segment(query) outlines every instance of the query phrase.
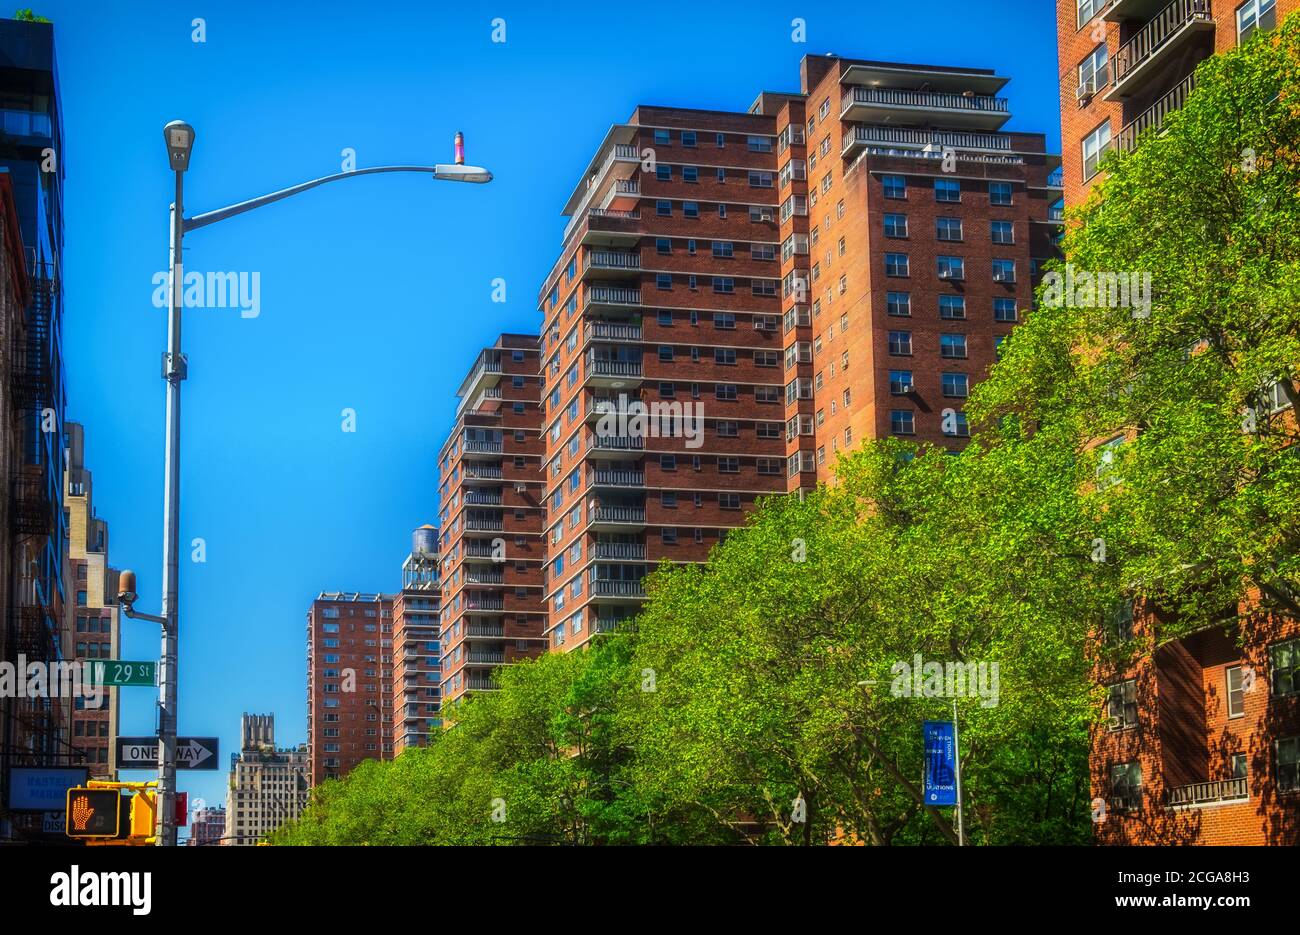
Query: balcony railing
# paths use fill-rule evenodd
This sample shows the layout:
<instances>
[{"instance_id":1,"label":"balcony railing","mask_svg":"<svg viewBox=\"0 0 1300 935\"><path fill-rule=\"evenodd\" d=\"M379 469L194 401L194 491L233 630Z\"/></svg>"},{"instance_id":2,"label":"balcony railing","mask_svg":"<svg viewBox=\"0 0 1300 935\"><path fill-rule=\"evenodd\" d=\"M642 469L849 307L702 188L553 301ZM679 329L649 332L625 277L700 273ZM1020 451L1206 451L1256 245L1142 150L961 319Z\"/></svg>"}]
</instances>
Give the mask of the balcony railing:
<instances>
[{"instance_id":1,"label":"balcony railing","mask_svg":"<svg viewBox=\"0 0 1300 935\"><path fill-rule=\"evenodd\" d=\"M617 580L611 579L597 579L592 582L592 593L598 596L630 597L641 598L645 597L645 592L642 581Z\"/></svg>"},{"instance_id":2,"label":"balcony railing","mask_svg":"<svg viewBox=\"0 0 1300 935\"><path fill-rule=\"evenodd\" d=\"M1047 176L1046 185L1050 188L1063 188L1064 176L1064 172L1063 167L1057 167Z\"/></svg>"},{"instance_id":3,"label":"balcony railing","mask_svg":"<svg viewBox=\"0 0 1300 935\"><path fill-rule=\"evenodd\" d=\"M640 325L600 322L590 322L585 325L584 332L586 340L597 339L603 339L619 341L641 341L642 331Z\"/></svg>"},{"instance_id":4,"label":"balcony railing","mask_svg":"<svg viewBox=\"0 0 1300 935\"><path fill-rule=\"evenodd\" d=\"M586 255L585 268L632 270L639 270L641 266L641 258L639 253L633 252L594 251Z\"/></svg>"},{"instance_id":5,"label":"balcony railing","mask_svg":"<svg viewBox=\"0 0 1300 935\"><path fill-rule=\"evenodd\" d=\"M623 144L616 144L601 165L591 177L591 183L574 213L572 219L566 227L563 240L567 240L577 222L584 216L585 210L594 194L601 189L601 181L607 172L616 162L633 163L640 163L640 152L635 145Z\"/></svg>"},{"instance_id":6,"label":"balcony railing","mask_svg":"<svg viewBox=\"0 0 1300 935\"><path fill-rule=\"evenodd\" d=\"M52 122L50 117L47 113L10 109L0 109L0 128L6 135L17 136L27 136L52 137Z\"/></svg>"},{"instance_id":7,"label":"balcony railing","mask_svg":"<svg viewBox=\"0 0 1300 935\"><path fill-rule=\"evenodd\" d=\"M502 503L502 495L498 492L473 491L466 493L464 502L469 505L477 505L500 506Z\"/></svg>"},{"instance_id":8,"label":"balcony railing","mask_svg":"<svg viewBox=\"0 0 1300 935\"><path fill-rule=\"evenodd\" d=\"M464 684L466 689L473 690L499 690L499 686L495 682L488 678L474 679L476 678L467 678Z\"/></svg>"},{"instance_id":9,"label":"balcony railing","mask_svg":"<svg viewBox=\"0 0 1300 935\"><path fill-rule=\"evenodd\" d=\"M646 555L645 545L641 543L607 542L598 541L595 545L595 559L622 560L644 560Z\"/></svg>"},{"instance_id":10,"label":"balcony railing","mask_svg":"<svg viewBox=\"0 0 1300 935\"><path fill-rule=\"evenodd\" d=\"M1008 99L982 95L967 96L960 94L863 87L855 86L842 97L842 113L854 104L880 104L904 107L937 108L990 112L996 114L1009 114Z\"/></svg>"},{"instance_id":11,"label":"balcony railing","mask_svg":"<svg viewBox=\"0 0 1300 935\"><path fill-rule=\"evenodd\" d=\"M1182 108L1195 86L1194 72L1122 129L1118 137L1117 144L1122 151L1128 152L1134 149L1142 133L1149 129L1159 132L1169 114Z\"/></svg>"},{"instance_id":12,"label":"balcony railing","mask_svg":"<svg viewBox=\"0 0 1300 935\"><path fill-rule=\"evenodd\" d=\"M624 617L626 618L597 618L595 625L595 629L597 633L607 633L630 628L634 618Z\"/></svg>"},{"instance_id":13,"label":"balcony railing","mask_svg":"<svg viewBox=\"0 0 1300 935\"><path fill-rule=\"evenodd\" d=\"M604 199L599 207L607 207L616 199L621 197L640 196L639 180L634 179L616 179Z\"/></svg>"},{"instance_id":14,"label":"balcony railing","mask_svg":"<svg viewBox=\"0 0 1300 935\"><path fill-rule=\"evenodd\" d=\"M467 557L486 558L492 558L496 556L496 550L491 546L472 542L466 546L465 554Z\"/></svg>"},{"instance_id":15,"label":"balcony railing","mask_svg":"<svg viewBox=\"0 0 1300 935\"><path fill-rule=\"evenodd\" d=\"M1167 803L1169 807L1202 805L1226 801L1245 800L1249 798L1247 777L1225 780L1190 784L1168 790Z\"/></svg>"},{"instance_id":16,"label":"balcony railing","mask_svg":"<svg viewBox=\"0 0 1300 935\"><path fill-rule=\"evenodd\" d=\"M499 625L494 626L489 624L470 624L465 627L467 637L495 637L499 638L504 636L504 627Z\"/></svg>"},{"instance_id":17,"label":"balcony railing","mask_svg":"<svg viewBox=\"0 0 1300 935\"><path fill-rule=\"evenodd\" d=\"M471 453L486 453L491 454L502 453L504 444L500 441L473 441L467 440L464 444L464 451Z\"/></svg>"},{"instance_id":18,"label":"balcony railing","mask_svg":"<svg viewBox=\"0 0 1300 935\"><path fill-rule=\"evenodd\" d=\"M591 357L587 360L589 373L599 376L642 376L642 363L638 361L629 361Z\"/></svg>"},{"instance_id":19,"label":"balcony railing","mask_svg":"<svg viewBox=\"0 0 1300 935\"><path fill-rule=\"evenodd\" d=\"M645 486L645 472L626 470L597 470L593 472L595 484L600 485L623 486Z\"/></svg>"},{"instance_id":20,"label":"balcony railing","mask_svg":"<svg viewBox=\"0 0 1300 935\"><path fill-rule=\"evenodd\" d=\"M481 652L471 652L467 654L469 663L490 664L499 664L505 661L503 653Z\"/></svg>"},{"instance_id":21,"label":"balcony railing","mask_svg":"<svg viewBox=\"0 0 1300 935\"><path fill-rule=\"evenodd\" d=\"M597 506L594 511L593 521L608 523L645 523L645 514L644 508L626 507L615 507Z\"/></svg>"},{"instance_id":22,"label":"balcony railing","mask_svg":"<svg viewBox=\"0 0 1300 935\"><path fill-rule=\"evenodd\" d=\"M640 306L642 301L641 289L613 286L597 286L589 287L586 293L587 304L603 304Z\"/></svg>"},{"instance_id":23,"label":"balcony railing","mask_svg":"<svg viewBox=\"0 0 1300 935\"><path fill-rule=\"evenodd\" d=\"M475 585L500 585L505 583L504 572L467 572L465 579L467 583Z\"/></svg>"},{"instance_id":24,"label":"balcony railing","mask_svg":"<svg viewBox=\"0 0 1300 935\"><path fill-rule=\"evenodd\" d=\"M470 517L466 517L466 526L467 530L480 531L498 532L503 530L503 524L501 518Z\"/></svg>"},{"instance_id":25,"label":"balcony railing","mask_svg":"<svg viewBox=\"0 0 1300 935\"><path fill-rule=\"evenodd\" d=\"M466 604L467 610L486 611L500 611L504 610L504 598L478 597L469 599Z\"/></svg>"},{"instance_id":26,"label":"balcony railing","mask_svg":"<svg viewBox=\"0 0 1300 935\"><path fill-rule=\"evenodd\" d=\"M495 467L488 465L468 465L465 469L465 477L474 479L493 480L498 480L503 479L503 470L499 467Z\"/></svg>"},{"instance_id":27,"label":"balcony railing","mask_svg":"<svg viewBox=\"0 0 1300 935\"><path fill-rule=\"evenodd\" d=\"M592 448L604 450L644 450L645 440L643 436L627 436L593 435L589 441L588 448Z\"/></svg>"},{"instance_id":28,"label":"balcony railing","mask_svg":"<svg viewBox=\"0 0 1300 935\"><path fill-rule=\"evenodd\" d=\"M932 145L955 149L1011 151L1011 137L996 134L887 127L871 125L854 125L849 133L845 135L844 150L858 144L901 144L917 146Z\"/></svg>"},{"instance_id":29,"label":"balcony railing","mask_svg":"<svg viewBox=\"0 0 1300 935\"><path fill-rule=\"evenodd\" d=\"M1048 213L1048 220L1054 222L1063 222L1065 210L1063 205L1059 202L1049 206Z\"/></svg>"},{"instance_id":30,"label":"balcony railing","mask_svg":"<svg viewBox=\"0 0 1300 935\"><path fill-rule=\"evenodd\" d=\"M1171 38L1180 33L1183 28L1194 21L1213 23L1210 0L1174 0L1121 46L1116 56L1115 69L1117 85L1157 54Z\"/></svg>"}]
</instances>

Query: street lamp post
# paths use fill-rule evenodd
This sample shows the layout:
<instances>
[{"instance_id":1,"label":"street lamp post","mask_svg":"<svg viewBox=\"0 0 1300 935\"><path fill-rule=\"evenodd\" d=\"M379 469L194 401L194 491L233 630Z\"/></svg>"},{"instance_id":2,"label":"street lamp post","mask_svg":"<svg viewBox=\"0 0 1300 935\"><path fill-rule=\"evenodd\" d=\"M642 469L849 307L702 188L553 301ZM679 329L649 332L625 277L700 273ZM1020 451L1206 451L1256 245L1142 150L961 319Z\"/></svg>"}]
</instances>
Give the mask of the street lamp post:
<instances>
[{"instance_id":1,"label":"street lamp post","mask_svg":"<svg viewBox=\"0 0 1300 935\"><path fill-rule=\"evenodd\" d=\"M181 350L183 287L183 234L331 182L363 175L392 172L430 173L437 180L483 183L493 180L488 170L463 164L463 137L457 133L455 163L430 166L388 166L357 169L311 180L273 193L190 218L184 218L183 181L195 138L194 128L182 121L172 121L163 128L171 168L175 174L175 197L170 209L170 296L168 306L167 348L163 356L163 377L166 382L166 418L164 508L164 551L161 616L133 615L161 623L161 653L159 675L158 813L160 846L176 846L176 829L174 813L177 721L177 674L180 483L180 385L187 375L187 361Z\"/></svg>"}]
</instances>

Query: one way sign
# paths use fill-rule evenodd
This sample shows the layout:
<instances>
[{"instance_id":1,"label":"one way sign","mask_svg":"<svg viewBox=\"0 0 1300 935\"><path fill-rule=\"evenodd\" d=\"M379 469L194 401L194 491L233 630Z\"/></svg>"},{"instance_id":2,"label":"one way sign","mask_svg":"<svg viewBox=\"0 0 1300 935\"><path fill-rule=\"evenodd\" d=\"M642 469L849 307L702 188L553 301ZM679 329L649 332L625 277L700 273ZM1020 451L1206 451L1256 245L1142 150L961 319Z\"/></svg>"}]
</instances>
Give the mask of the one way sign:
<instances>
[{"instance_id":1,"label":"one way sign","mask_svg":"<svg viewBox=\"0 0 1300 935\"><path fill-rule=\"evenodd\" d=\"M218 768L219 743L217 737L178 737L176 745L176 767L180 769L201 770L213 770ZM118 737L117 742L117 766L121 769L152 769L158 766L158 737Z\"/></svg>"}]
</instances>

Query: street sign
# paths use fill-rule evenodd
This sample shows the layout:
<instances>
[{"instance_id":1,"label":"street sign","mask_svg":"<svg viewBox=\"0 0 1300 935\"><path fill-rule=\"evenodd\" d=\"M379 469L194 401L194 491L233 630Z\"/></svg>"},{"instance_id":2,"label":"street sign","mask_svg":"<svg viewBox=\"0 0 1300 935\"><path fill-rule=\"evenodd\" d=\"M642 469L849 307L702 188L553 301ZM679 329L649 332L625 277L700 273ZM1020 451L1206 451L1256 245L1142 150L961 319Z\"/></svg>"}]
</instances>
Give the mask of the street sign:
<instances>
[{"instance_id":1,"label":"street sign","mask_svg":"<svg viewBox=\"0 0 1300 935\"><path fill-rule=\"evenodd\" d=\"M90 660L90 683L111 687L119 686L155 686L157 682L157 663L153 661L98 660Z\"/></svg>"},{"instance_id":2,"label":"street sign","mask_svg":"<svg viewBox=\"0 0 1300 935\"><path fill-rule=\"evenodd\" d=\"M924 721L923 726L924 748L924 775L923 792L925 804L936 806L957 805L954 723L949 721Z\"/></svg>"},{"instance_id":3,"label":"street sign","mask_svg":"<svg viewBox=\"0 0 1300 935\"><path fill-rule=\"evenodd\" d=\"M176 743L176 769L213 770L218 768L219 743L217 737L178 737ZM118 737L117 742L117 766L121 769L152 769L158 766L158 737Z\"/></svg>"},{"instance_id":4,"label":"street sign","mask_svg":"<svg viewBox=\"0 0 1300 935\"><path fill-rule=\"evenodd\" d=\"M9 795L7 805L10 811L60 811L65 807L67 789L85 785L88 779L88 770L83 767L12 767L9 772Z\"/></svg>"}]
</instances>

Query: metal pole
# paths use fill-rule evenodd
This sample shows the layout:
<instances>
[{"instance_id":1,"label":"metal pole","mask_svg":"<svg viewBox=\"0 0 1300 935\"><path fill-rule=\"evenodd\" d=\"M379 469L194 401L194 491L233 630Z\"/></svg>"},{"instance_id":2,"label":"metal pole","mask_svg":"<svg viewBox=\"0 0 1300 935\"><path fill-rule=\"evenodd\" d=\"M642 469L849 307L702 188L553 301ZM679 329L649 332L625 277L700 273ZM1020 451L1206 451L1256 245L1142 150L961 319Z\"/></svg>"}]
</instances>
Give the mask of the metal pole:
<instances>
[{"instance_id":1,"label":"metal pole","mask_svg":"<svg viewBox=\"0 0 1300 935\"><path fill-rule=\"evenodd\" d=\"M180 394L186 368L181 353L181 319L183 291L183 172L176 171L175 200L171 208L170 269L170 290L167 349L163 359L163 376L167 383L166 394L165 482L164 497L164 562L162 584L162 610L161 659L159 683L159 732L158 759L159 791L158 846L176 846L175 797L177 710L178 575L180 432Z\"/></svg>"},{"instance_id":2,"label":"metal pole","mask_svg":"<svg viewBox=\"0 0 1300 935\"><path fill-rule=\"evenodd\" d=\"M952 701L953 708L954 760L955 765L956 807L956 817L958 840L958 846L965 846L962 798L960 753L956 697Z\"/></svg>"}]
</instances>

